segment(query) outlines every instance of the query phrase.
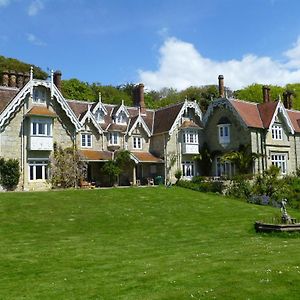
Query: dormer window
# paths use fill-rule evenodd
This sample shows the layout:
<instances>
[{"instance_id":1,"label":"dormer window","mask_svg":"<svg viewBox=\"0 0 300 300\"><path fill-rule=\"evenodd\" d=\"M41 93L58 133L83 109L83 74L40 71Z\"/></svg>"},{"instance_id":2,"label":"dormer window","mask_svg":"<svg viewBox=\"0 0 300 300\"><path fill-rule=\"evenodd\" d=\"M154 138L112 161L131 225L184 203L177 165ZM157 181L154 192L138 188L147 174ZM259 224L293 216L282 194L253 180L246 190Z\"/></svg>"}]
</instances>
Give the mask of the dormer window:
<instances>
[{"instance_id":1,"label":"dormer window","mask_svg":"<svg viewBox=\"0 0 300 300\"><path fill-rule=\"evenodd\" d=\"M127 122L127 118L125 114L124 113L120 113L117 117L116 115L115 121L116 119L116 124L126 124Z\"/></svg>"},{"instance_id":2,"label":"dormer window","mask_svg":"<svg viewBox=\"0 0 300 300\"><path fill-rule=\"evenodd\" d=\"M282 129L281 125L275 124L274 123L271 130L272 134L272 139L275 140L282 140L283 138Z\"/></svg>"},{"instance_id":3,"label":"dormer window","mask_svg":"<svg viewBox=\"0 0 300 300\"><path fill-rule=\"evenodd\" d=\"M35 88L33 90L33 97L32 101L35 103L37 103L44 104L46 101L46 91L45 89Z\"/></svg>"},{"instance_id":4,"label":"dormer window","mask_svg":"<svg viewBox=\"0 0 300 300\"><path fill-rule=\"evenodd\" d=\"M104 114L102 110L97 110L95 114L95 118L98 123L104 123Z\"/></svg>"}]
</instances>

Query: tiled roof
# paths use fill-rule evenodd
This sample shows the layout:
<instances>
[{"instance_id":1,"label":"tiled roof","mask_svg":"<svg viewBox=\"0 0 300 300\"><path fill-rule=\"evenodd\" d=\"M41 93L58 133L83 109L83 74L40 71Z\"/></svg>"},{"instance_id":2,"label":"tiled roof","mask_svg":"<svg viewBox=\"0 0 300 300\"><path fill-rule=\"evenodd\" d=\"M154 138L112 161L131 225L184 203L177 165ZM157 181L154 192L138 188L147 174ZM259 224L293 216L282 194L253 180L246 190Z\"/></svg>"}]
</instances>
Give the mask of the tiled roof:
<instances>
[{"instance_id":1,"label":"tiled roof","mask_svg":"<svg viewBox=\"0 0 300 300\"><path fill-rule=\"evenodd\" d=\"M73 100L67 100L67 104L68 103L70 107L78 118L85 112L88 110L88 106L89 102Z\"/></svg>"},{"instance_id":2,"label":"tiled roof","mask_svg":"<svg viewBox=\"0 0 300 300\"><path fill-rule=\"evenodd\" d=\"M261 117L264 128L269 128L271 122L275 111L278 104L278 101L274 102L270 102L258 104L258 109L260 113L260 117Z\"/></svg>"},{"instance_id":3,"label":"tiled roof","mask_svg":"<svg viewBox=\"0 0 300 300\"><path fill-rule=\"evenodd\" d=\"M108 151L103 151L85 150L79 150L79 153L81 157L85 160L90 161L104 161L111 160L112 158L112 152Z\"/></svg>"},{"instance_id":4,"label":"tiled roof","mask_svg":"<svg viewBox=\"0 0 300 300\"><path fill-rule=\"evenodd\" d=\"M0 87L0 112L2 112L9 102L18 94L19 90L20 89L14 88L4 87Z\"/></svg>"},{"instance_id":5,"label":"tiled roof","mask_svg":"<svg viewBox=\"0 0 300 300\"><path fill-rule=\"evenodd\" d=\"M132 155L140 162L158 163L163 163L163 160L155 156L149 152L144 152L140 151L142 152L131 152Z\"/></svg>"},{"instance_id":6,"label":"tiled roof","mask_svg":"<svg viewBox=\"0 0 300 300\"><path fill-rule=\"evenodd\" d=\"M230 102L243 120L248 127L261 128L263 128L263 125L261 117L258 108L258 104L253 102L249 102L232 99L231 98Z\"/></svg>"},{"instance_id":7,"label":"tiled roof","mask_svg":"<svg viewBox=\"0 0 300 300\"><path fill-rule=\"evenodd\" d=\"M113 123L109 124L109 125L106 130L109 131L115 131L122 132L126 132L127 126L128 125L122 125L114 123Z\"/></svg>"},{"instance_id":8,"label":"tiled roof","mask_svg":"<svg viewBox=\"0 0 300 300\"><path fill-rule=\"evenodd\" d=\"M52 111L50 111L47 107L43 106L34 106L29 110L26 115L30 115L43 116L56 117L56 114Z\"/></svg>"},{"instance_id":9,"label":"tiled roof","mask_svg":"<svg viewBox=\"0 0 300 300\"><path fill-rule=\"evenodd\" d=\"M291 110L287 110L288 115L294 128L295 132L300 133L300 111Z\"/></svg>"},{"instance_id":10,"label":"tiled roof","mask_svg":"<svg viewBox=\"0 0 300 300\"><path fill-rule=\"evenodd\" d=\"M166 132L170 130L175 121L177 116L181 109L184 104L183 102L163 108L159 109L156 112L155 110L154 125L153 132L154 134Z\"/></svg>"}]
</instances>

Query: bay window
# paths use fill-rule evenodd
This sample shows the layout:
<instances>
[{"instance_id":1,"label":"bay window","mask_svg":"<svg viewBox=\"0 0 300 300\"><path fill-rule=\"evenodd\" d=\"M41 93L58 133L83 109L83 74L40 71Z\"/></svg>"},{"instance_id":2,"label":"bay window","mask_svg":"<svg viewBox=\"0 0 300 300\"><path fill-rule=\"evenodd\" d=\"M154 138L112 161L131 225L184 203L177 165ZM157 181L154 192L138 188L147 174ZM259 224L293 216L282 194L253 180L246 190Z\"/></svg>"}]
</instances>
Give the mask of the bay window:
<instances>
[{"instance_id":1,"label":"bay window","mask_svg":"<svg viewBox=\"0 0 300 300\"><path fill-rule=\"evenodd\" d=\"M287 155L285 154L277 153L273 153L271 156L271 161L272 165L274 165L279 168L280 168L282 175L287 174L287 158L286 160Z\"/></svg>"}]
</instances>

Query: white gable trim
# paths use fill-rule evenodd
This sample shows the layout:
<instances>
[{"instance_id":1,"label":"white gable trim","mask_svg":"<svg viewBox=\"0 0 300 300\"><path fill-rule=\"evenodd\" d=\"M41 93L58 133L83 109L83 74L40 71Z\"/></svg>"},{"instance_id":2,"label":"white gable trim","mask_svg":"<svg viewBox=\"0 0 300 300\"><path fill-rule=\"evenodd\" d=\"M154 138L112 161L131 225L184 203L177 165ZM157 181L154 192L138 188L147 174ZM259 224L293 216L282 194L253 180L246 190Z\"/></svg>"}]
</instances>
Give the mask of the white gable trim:
<instances>
[{"instance_id":1,"label":"white gable trim","mask_svg":"<svg viewBox=\"0 0 300 300\"><path fill-rule=\"evenodd\" d=\"M146 132L149 138L151 136L151 132L145 122L141 116L140 114L137 119L128 132L128 134L130 137L132 133L135 128L139 125L141 125L144 129Z\"/></svg>"},{"instance_id":2,"label":"white gable trim","mask_svg":"<svg viewBox=\"0 0 300 300\"><path fill-rule=\"evenodd\" d=\"M138 158L131 153L130 154L130 158L136 163L134 164L138 164L139 162Z\"/></svg>"},{"instance_id":3,"label":"white gable trim","mask_svg":"<svg viewBox=\"0 0 300 300\"><path fill-rule=\"evenodd\" d=\"M189 108L194 108L196 114L199 116L200 120L202 120L202 113L200 108L196 101L188 101L186 99L182 107L169 131L169 135L172 135L173 132L179 124L179 122L182 116L188 107Z\"/></svg>"},{"instance_id":4,"label":"white gable trim","mask_svg":"<svg viewBox=\"0 0 300 300\"><path fill-rule=\"evenodd\" d=\"M118 109L115 114L117 116L123 111L127 117L128 119L129 117L130 116L128 111L124 104L123 100L122 99L122 103Z\"/></svg>"},{"instance_id":5,"label":"white gable trim","mask_svg":"<svg viewBox=\"0 0 300 300\"><path fill-rule=\"evenodd\" d=\"M99 125L96 120L94 116L91 112L89 108L88 110L83 117L80 122L81 126L83 127L86 121L90 122L90 120L101 135L103 132L102 128Z\"/></svg>"},{"instance_id":6,"label":"white gable trim","mask_svg":"<svg viewBox=\"0 0 300 300\"><path fill-rule=\"evenodd\" d=\"M221 99L214 100L209 106L203 118L203 122L205 126L209 118L213 112L215 107L224 107L230 110L233 114L239 121L244 128L248 128L248 126L235 108L227 98L219 98Z\"/></svg>"},{"instance_id":7,"label":"white gable trim","mask_svg":"<svg viewBox=\"0 0 300 300\"><path fill-rule=\"evenodd\" d=\"M65 112L78 132L81 127L80 123L62 95L55 85L51 85L51 82L43 80L32 79L24 86L16 96L8 105L0 115L0 127L2 127L11 117L17 110L20 106L28 94L32 95L33 87L42 86L49 89L51 93L55 96L57 101ZM52 92L51 90L52 87Z\"/></svg>"},{"instance_id":8,"label":"white gable trim","mask_svg":"<svg viewBox=\"0 0 300 300\"><path fill-rule=\"evenodd\" d=\"M97 111L98 110L102 110L105 116L106 115L108 114L107 110L101 101L99 101L95 106L92 111L93 115L94 113L94 116Z\"/></svg>"},{"instance_id":9,"label":"white gable trim","mask_svg":"<svg viewBox=\"0 0 300 300\"><path fill-rule=\"evenodd\" d=\"M274 112L270 125L268 129L268 132L271 129L275 121L278 114L278 113L282 113L283 116L286 124L291 134L294 134L294 128L286 110L284 106L281 101L279 101Z\"/></svg>"}]
</instances>

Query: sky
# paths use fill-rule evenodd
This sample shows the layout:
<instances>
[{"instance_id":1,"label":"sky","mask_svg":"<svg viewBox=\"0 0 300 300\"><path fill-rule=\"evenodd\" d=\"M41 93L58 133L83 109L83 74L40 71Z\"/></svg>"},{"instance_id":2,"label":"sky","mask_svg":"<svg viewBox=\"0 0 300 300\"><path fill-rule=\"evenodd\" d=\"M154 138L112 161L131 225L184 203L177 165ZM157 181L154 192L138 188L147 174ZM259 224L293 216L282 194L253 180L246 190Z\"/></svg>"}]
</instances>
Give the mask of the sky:
<instances>
[{"instance_id":1,"label":"sky","mask_svg":"<svg viewBox=\"0 0 300 300\"><path fill-rule=\"evenodd\" d=\"M77 78L82 81L116 85L143 82L148 90L169 87L181 90L190 86L198 86L217 83L218 74L224 75L226 86L234 90L242 88L253 83L284 85L288 83L300 82L300 1L294 0L125 0L0 0L0 18L1 22L0 41L0 55L11 57L39 66L45 70L62 70L63 79Z\"/></svg>"}]
</instances>

